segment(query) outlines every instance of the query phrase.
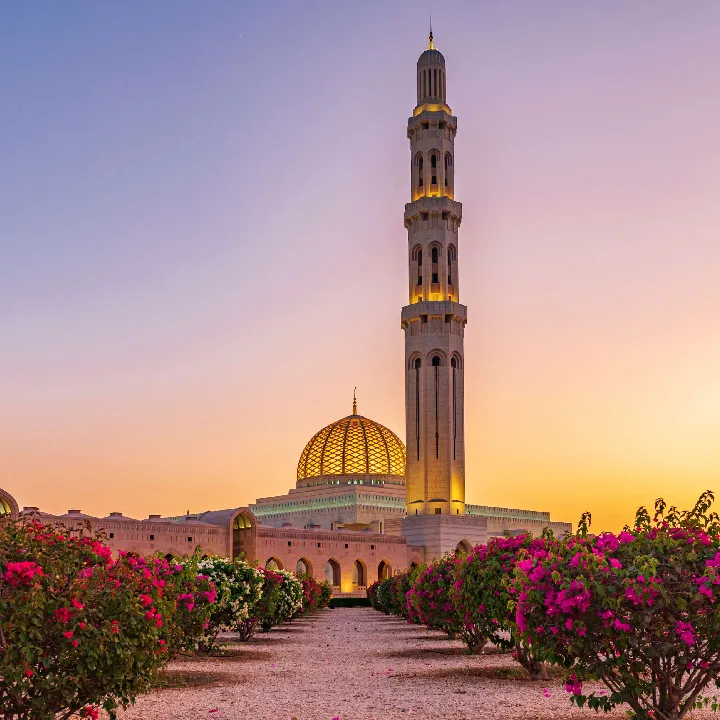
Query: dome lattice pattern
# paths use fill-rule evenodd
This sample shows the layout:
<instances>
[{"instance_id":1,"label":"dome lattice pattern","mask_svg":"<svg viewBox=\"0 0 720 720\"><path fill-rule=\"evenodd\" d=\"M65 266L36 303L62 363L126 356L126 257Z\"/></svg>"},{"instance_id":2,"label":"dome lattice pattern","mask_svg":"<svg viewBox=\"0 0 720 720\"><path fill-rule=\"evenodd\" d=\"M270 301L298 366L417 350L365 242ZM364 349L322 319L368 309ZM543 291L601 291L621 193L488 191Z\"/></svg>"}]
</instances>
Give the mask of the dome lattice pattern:
<instances>
[{"instance_id":1,"label":"dome lattice pattern","mask_svg":"<svg viewBox=\"0 0 720 720\"><path fill-rule=\"evenodd\" d=\"M367 418L357 415L351 415L325 427L310 440L303 451L298 464L297 473L297 480L332 475L382 475L405 476L405 447L401 440L389 429Z\"/></svg>"}]
</instances>

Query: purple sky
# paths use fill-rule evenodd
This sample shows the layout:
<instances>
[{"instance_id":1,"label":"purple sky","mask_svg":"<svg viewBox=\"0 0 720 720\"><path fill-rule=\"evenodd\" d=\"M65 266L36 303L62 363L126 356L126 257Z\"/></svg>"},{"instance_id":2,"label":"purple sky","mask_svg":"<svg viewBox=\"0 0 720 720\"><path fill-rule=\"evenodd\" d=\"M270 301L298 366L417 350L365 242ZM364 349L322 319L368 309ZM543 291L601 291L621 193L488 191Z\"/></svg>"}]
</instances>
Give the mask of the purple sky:
<instances>
[{"instance_id":1,"label":"purple sky","mask_svg":"<svg viewBox=\"0 0 720 720\"><path fill-rule=\"evenodd\" d=\"M350 412L353 385L359 388L360 411L404 436L400 308L407 300L406 238L401 215L409 194L409 151L404 127L415 103L415 61L425 47L429 10L410 2L177 2L10 3L0 11L0 482L23 504L59 511L78 506L89 512L170 513L240 505L290 488L303 445L317 429ZM715 1L571 2L446 2L433 6L435 39L448 64L448 101L458 117L456 190L465 212L460 239L461 301L470 307L466 339L469 502L545 509L573 522L587 508L606 526L621 526L637 505L660 496L685 504L714 482L720 467L720 91L720 3Z\"/></svg>"}]
</instances>

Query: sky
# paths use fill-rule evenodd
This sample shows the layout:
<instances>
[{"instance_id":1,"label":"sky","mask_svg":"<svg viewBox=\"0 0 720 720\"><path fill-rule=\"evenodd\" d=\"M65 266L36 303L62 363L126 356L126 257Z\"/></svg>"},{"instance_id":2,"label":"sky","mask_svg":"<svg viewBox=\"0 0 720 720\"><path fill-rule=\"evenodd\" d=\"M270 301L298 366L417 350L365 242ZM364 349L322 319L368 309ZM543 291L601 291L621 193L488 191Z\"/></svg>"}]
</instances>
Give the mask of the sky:
<instances>
[{"instance_id":1,"label":"sky","mask_svg":"<svg viewBox=\"0 0 720 720\"><path fill-rule=\"evenodd\" d=\"M448 101L457 117L456 198L464 204L459 244L460 300L469 308L465 339L467 498L472 503L552 511L553 518L576 523L582 511L591 510L594 530L618 529L658 496L685 508L706 488L720 490L720 96L718 89L720 4L715 0L492 2L255 2L127 1L121 5L77 0L67 3L14 3L0 8L0 485L24 504L59 513L72 508L93 514L166 515L243 505L293 487L299 454L314 432L351 412L353 386L358 388L359 411L404 436L403 341L399 311L407 301L407 244L402 215L411 185L406 123L416 102L415 62L426 46L430 10L436 44L446 57Z\"/></svg>"}]
</instances>

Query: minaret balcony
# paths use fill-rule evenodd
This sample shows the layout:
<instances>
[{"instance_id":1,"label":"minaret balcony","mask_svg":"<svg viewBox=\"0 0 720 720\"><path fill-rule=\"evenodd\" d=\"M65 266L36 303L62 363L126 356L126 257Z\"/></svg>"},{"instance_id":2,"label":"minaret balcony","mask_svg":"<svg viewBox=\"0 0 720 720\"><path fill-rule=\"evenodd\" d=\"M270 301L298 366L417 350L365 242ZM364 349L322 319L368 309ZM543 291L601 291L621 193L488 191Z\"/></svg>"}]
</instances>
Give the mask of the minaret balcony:
<instances>
[{"instance_id":1,"label":"minaret balcony","mask_svg":"<svg viewBox=\"0 0 720 720\"><path fill-rule=\"evenodd\" d=\"M405 227L409 227L411 224L429 220L430 214L439 215L444 219L448 216L452 217L458 227L462 218L462 204L454 200L447 196L429 197L424 195L405 205L404 219Z\"/></svg>"},{"instance_id":2,"label":"minaret balcony","mask_svg":"<svg viewBox=\"0 0 720 720\"><path fill-rule=\"evenodd\" d=\"M467 307L459 303L447 300L443 301L429 301L425 300L403 307L401 314L401 326L404 330L408 324L415 321L426 322L428 318L435 317L443 318L447 322L454 320L461 322L463 327L467 321Z\"/></svg>"}]
</instances>

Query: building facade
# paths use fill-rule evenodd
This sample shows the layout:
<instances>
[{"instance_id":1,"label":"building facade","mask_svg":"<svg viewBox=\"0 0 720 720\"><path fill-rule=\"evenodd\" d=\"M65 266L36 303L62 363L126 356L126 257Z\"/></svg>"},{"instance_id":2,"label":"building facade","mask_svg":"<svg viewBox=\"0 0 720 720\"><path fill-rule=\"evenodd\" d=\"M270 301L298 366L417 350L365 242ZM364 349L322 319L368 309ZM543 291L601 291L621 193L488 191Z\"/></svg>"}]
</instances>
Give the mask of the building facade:
<instances>
[{"instance_id":1,"label":"building facade","mask_svg":"<svg viewBox=\"0 0 720 720\"><path fill-rule=\"evenodd\" d=\"M447 74L444 56L435 48L431 32L428 49L419 56L416 77L416 105L408 121L407 134L410 144L410 202L405 206L404 219L408 242L409 302L401 311L401 326L405 335L406 443L387 427L359 414L355 397L351 414L314 433L299 457L295 486L285 495L257 499L254 505L168 517L153 514L141 521L114 511L105 517L88 516L76 509L57 516L30 506L20 511L12 495L0 489L0 517L26 515L71 527L103 532L112 550L183 555L196 552L246 558L251 562L307 573L329 581L337 594L362 593L368 584L401 570L454 551L464 552L494 536L551 529L559 535L570 530L570 524L552 521L547 512L467 504L465 495L464 336L468 310L460 302L459 241L462 207L455 199L455 140L458 122L447 103Z\"/></svg>"}]
</instances>

